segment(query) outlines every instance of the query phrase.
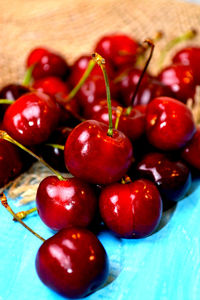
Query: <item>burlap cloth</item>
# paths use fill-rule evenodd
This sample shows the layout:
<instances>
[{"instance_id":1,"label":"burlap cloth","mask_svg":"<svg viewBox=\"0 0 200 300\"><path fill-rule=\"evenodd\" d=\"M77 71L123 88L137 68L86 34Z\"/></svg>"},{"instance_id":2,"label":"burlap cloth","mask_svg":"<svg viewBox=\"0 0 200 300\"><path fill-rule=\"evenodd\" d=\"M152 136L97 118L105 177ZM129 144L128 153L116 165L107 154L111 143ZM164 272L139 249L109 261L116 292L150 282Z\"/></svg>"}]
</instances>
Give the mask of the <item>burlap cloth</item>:
<instances>
[{"instance_id":1,"label":"burlap cloth","mask_svg":"<svg viewBox=\"0 0 200 300\"><path fill-rule=\"evenodd\" d=\"M199 33L195 39L188 44L200 44L200 6L184 2L168 0L103 0L99 1L91 0L23 0L0 0L0 86L8 83L17 82L21 82L24 75L24 66L27 55L33 47L41 45L47 46L57 51L62 53L69 63L72 63L80 54L91 53L98 38L107 33L118 32L124 32L142 41L146 38L153 37L158 30L162 30L165 35L163 39L157 43L151 67L154 73L157 71L157 61L160 51L169 40L194 27ZM177 48L183 47L183 43L173 49L165 60L165 64L169 63L169 58Z\"/></svg>"}]
</instances>

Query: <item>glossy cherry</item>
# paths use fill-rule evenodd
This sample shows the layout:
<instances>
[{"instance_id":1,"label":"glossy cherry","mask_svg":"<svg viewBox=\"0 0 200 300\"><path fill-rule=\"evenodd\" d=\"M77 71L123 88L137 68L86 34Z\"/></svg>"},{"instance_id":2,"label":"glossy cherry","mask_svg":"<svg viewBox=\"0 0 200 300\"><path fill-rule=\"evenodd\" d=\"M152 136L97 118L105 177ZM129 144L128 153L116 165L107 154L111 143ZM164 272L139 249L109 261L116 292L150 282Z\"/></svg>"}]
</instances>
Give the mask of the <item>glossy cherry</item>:
<instances>
[{"instance_id":1,"label":"glossy cherry","mask_svg":"<svg viewBox=\"0 0 200 300\"><path fill-rule=\"evenodd\" d=\"M184 103L186 103L189 98L193 98L194 97L195 89L196 84L194 74L192 69L190 66L178 64L174 64L167 67L162 70L158 76L158 80L159 80L170 89L176 99Z\"/></svg>"},{"instance_id":2,"label":"glossy cherry","mask_svg":"<svg viewBox=\"0 0 200 300\"><path fill-rule=\"evenodd\" d=\"M105 108L105 111L109 112L108 111L107 104L107 100L104 98L97 98L99 99L95 99L92 103L88 104L85 108L83 106L83 116L87 119L94 119L99 120L101 119L97 119L96 116L101 109ZM112 107L116 107L121 105L120 104L117 100L111 99ZM102 120L100 121L104 122L102 117Z\"/></svg>"},{"instance_id":3,"label":"glossy cherry","mask_svg":"<svg viewBox=\"0 0 200 300\"><path fill-rule=\"evenodd\" d=\"M200 60L200 47L196 47L192 46L194 47L187 47L180 50L175 54L172 60L174 64L179 64L188 65L192 68L193 74L194 72L195 82L198 84L200 84L200 80L199 67L198 61Z\"/></svg>"},{"instance_id":4,"label":"glossy cherry","mask_svg":"<svg viewBox=\"0 0 200 300\"><path fill-rule=\"evenodd\" d=\"M141 179L133 182L124 184L116 183L110 185L104 188L101 193L99 202L100 212L103 220L109 229L119 236L125 238L141 238L150 235L156 228L159 223L162 213L162 201L157 188L154 183L145 179Z\"/></svg>"},{"instance_id":5,"label":"glossy cherry","mask_svg":"<svg viewBox=\"0 0 200 300\"><path fill-rule=\"evenodd\" d=\"M154 146L159 149L164 150L175 150L185 146L188 141L190 141L196 131L196 129L191 111L184 104L177 100L172 98L166 97L160 97L156 98L149 103L147 107L146 118L146 132L149 142Z\"/></svg>"},{"instance_id":6,"label":"glossy cherry","mask_svg":"<svg viewBox=\"0 0 200 300\"><path fill-rule=\"evenodd\" d=\"M58 54L46 48L42 48L38 47L38 48L33 49L29 55L26 62L27 68L33 65L35 65L32 73L33 78L36 79L42 78L48 76L56 76L61 77L65 76L69 74L69 67L64 58Z\"/></svg>"},{"instance_id":7,"label":"glossy cherry","mask_svg":"<svg viewBox=\"0 0 200 300\"><path fill-rule=\"evenodd\" d=\"M188 163L195 168L199 170L200 170L200 127L198 127L196 132L192 139L189 142L183 149L182 154L182 158Z\"/></svg>"},{"instance_id":8,"label":"glossy cherry","mask_svg":"<svg viewBox=\"0 0 200 300\"><path fill-rule=\"evenodd\" d=\"M51 133L57 126L60 115L60 111L59 107L51 97L45 94L38 92L33 93L29 93L21 97L11 105L9 107L6 112L4 116L3 122L3 126L8 133L15 139L21 143L30 146L35 145L43 142L47 140Z\"/></svg>"},{"instance_id":9,"label":"glossy cherry","mask_svg":"<svg viewBox=\"0 0 200 300\"><path fill-rule=\"evenodd\" d=\"M95 47L95 52L99 53L104 59L116 68L119 68L124 65L132 65L135 63L137 56L137 51L139 46L137 41L124 34L110 34L112 35L107 35L101 38L97 43Z\"/></svg>"},{"instance_id":10,"label":"glossy cherry","mask_svg":"<svg viewBox=\"0 0 200 300\"><path fill-rule=\"evenodd\" d=\"M58 230L69 227L74 226L86 227L90 224L94 217L96 210L97 204L97 200L94 192L90 185L76 178L70 178L66 180L61 180L54 176L49 176L42 181L39 186L37 191L36 200L36 204L38 211L38 213L43 222L49 227L54 230Z\"/></svg>"},{"instance_id":11,"label":"glossy cherry","mask_svg":"<svg viewBox=\"0 0 200 300\"><path fill-rule=\"evenodd\" d=\"M188 191L191 185L191 173L189 169L186 164L184 164L181 160L165 154L156 152L146 154L144 157L139 163L136 168L136 172L139 173L140 177L149 179L153 181L157 184L159 190L163 201L176 201L182 200Z\"/></svg>"},{"instance_id":12,"label":"glossy cherry","mask_svg":"<svg viewBox=\"0 0 200 300\"><path fill-rule=\"evenodd\" d=\"M94 234L85 229L77 228L72 227L72 228L62 230L44 242L39 249L36 258L36 269L39 277L43 283L60 294L66 297L75 298L83 297L98 289L106 281L108 274L108 259L103 246Z\"/></svg>"},{"instance_id":13,"label":"glossy cherry","mask_svg":"<svg viewBox=\"0 0 200 300\"><path fill-rule=\"evenodd\" d=\"M128 138L120 131L114 130L112 136L108 136L107 132L108 130L108 126L95 120L88 120L76 126L67 139L64 152L66 167L73 175L88 182L99 184L107 184L118 180L125 175L131 163L133 153L132 146Z\"/></svg>"}]
</instances>

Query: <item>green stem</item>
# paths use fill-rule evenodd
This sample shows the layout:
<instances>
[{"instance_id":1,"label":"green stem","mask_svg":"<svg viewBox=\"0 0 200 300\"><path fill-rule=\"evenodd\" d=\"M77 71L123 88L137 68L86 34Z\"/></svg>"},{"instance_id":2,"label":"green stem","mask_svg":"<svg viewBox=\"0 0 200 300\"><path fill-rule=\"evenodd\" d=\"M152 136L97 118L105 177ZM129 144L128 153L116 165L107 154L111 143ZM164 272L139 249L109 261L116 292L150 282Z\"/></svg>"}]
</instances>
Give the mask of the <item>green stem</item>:
<instances>
[{"instance_id":1,"label":"green stem","mask_svg":"<svg viewBox=\"0 0 200 300\"><path fill-rule=\"evenodd\" d=\"M159 69L163 68L162 67L166 56L173 47L181 42L192 39L196 36L197 32L194 30L190 30L188 31L182 35L173 39L174 40L169 41L169 42L164 48L161 52L159 60Z\"/></svg>"},{"instance_id":2,"label":"green stem","mask_svg":"<svg viewBox=\"0 0 200 300\"><path fill-rule=\"evenodd\" d=\"M4 131L0 130L0 139L2 139L6 140L11 143L17 146L23 150L28 153L39 161L55 174L58 178L60 180L65 180L59 172L54 169L48 164L40 157L30 150L15 140Z\"/></svg>"},{"instance_id":3,"label":"green stem","mask_svg":"<svg viewBox=\"0 0 200 300\"><path fill-rule=\"evenodd\" d=\"M22 85L27 86L29 86L32 78L32 74L34 67L35 69L35 64L34 64L30 66L26 71Z\"/></svg>"},{"instance_id":4,"label":"green stem","mask_svg":"<svg viewBox=\"0 0 200 300\"><path fill-rule=\"evenodd\" d=\"M13 100L5 99L0 99L0 104L12 104L16 101Z\"/></svg>"},{"instance_id":5,"label":"green stem","mask_svg":"<svg viewBox=\"0 0 200 300\"><path fill-rule=\"evenodd\" d=\"M92 57L95 61L100 67L103 73L104 78L105 82L107 98L108 109L109 119L109 128L107 134L107 135L111 137L113 136L113 132L112 115L112 111L111 96L110 92L108 76L106 70L105 63L105 59L98 54L99 53L95 53L91 55L93 56Z\"/></svg>"},{"instance_id":6,"label":"green stem","mask_svg":"<svg viewBox=\"0 0 200 300\"><path fill-rule=\"evenodd\" d=\"M56 144L46 144L44 145L49 146L53 148L57 148L61 150L64 150L64 145Z\"/></svg>"},{"instance_id":7,"label":"green stem","mask_svg":"<svg viewBox=\"0 0 200 300\"><path fill-rule=\"evenodd\" d=\"M66 102L67 102L73 98L77 93L82 86L85 82L87 78L88 78L94 67L96 63L94 60L90 60L88 66L83 75L76 86L75 86L69 94L65 101Z\"/></svg>"},{"instance_id":8,"label":"green stem","mask_svg":"<svg viewBox=\"0 0 200 300\"><path fill-rule=\"evenodd\" d=\"M13 217L16 220L23 226L28 230L34 235L38 238L43 241L44 243L45 239L35 232L20 219L17 215L11 208L8 203L5 194L2 194L0 197L1 203Z\"/></svg>"},{"instance_id":9,"label":"green stem","mask_svg":"<svg viewBox=\"0 0 200 300\"><path fill-rule=\"evenodd\" d=\"M15 214L19 217L17 218L20 218L22 220L23 219L28 215L36 211L37 211L37 207L34 207L25 211L21 211ZM15 220L16 222L16 219L12 219Z\"/></svg>"},{"instance_id":10,"label":"green stem","mask_svg":"<svg viewBox=\"0 0 200 300\"><path fill-rule=\"evenodd\" d=\"M135 89L132 99L132 104L127 108L126 113L128 115L130 114L132 110L132 106L134 105L134 101L139 89L141 83L148 66L151 60L153 53L154 49L154 45L152 41L150 40L145 40L144 42L151 46L151 49L150 54L143 69L140 77Z\"/></svg>"},{"instance_id":11,"label":"green stem","mask_svg":"<svg viewBox=\"0 0 200 300\"><path fill-rule=\"evenodd\" d=\"M118 106L116 110L116 115L115 128L117 131L118 127L120 118L123 110L122 107Z\"/></svg>"}]
</instances>

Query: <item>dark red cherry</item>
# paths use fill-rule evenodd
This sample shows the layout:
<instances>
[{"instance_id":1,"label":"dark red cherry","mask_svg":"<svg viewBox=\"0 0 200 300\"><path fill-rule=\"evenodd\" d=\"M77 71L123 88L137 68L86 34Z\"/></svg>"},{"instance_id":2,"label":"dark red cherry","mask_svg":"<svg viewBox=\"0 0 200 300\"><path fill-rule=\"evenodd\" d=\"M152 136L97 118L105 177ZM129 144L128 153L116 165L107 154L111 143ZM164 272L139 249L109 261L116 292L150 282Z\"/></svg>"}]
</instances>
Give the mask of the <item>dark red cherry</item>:
<instances>
[{"instance_id":1,"label":"dark red cherry","mask_svg":"<svg viewBox=\"0 0 200 300\"><path fill-rule=\"evenodd\" d=\"M119 236L125 238L141 238L150 235L156 228L159 223L162 213L162 201L157 188L150 180L142 179L126 184L114 183L104 188L101 193L99 202L100 212L103 220L110 230Z\"/></svg>"},{"instance_id":2,"label":"dark red cherry","mask_svg":"<svg viewBox=\"0 0 200 300\"><path fill-rule=\"evenodd\" d=\"M177 52L174 56L172 60L174 64L179 64L188 65L192 68L193 74L194 72L195 82L198 84L200 84L200 77L198 61L200 60L200 48L198 47L186 47Z\"/></svg>"},{"instance_id":3,"label":"dark red cherry","mask_svg":"<svg viewBox=\"0 0 200 300\"><path fill-rule=\"evenodd\" d=\"M51 133L57 126L60 114L60 111L59 107L51 97L45 94L38 92L33 93L29 93L21 97L11 105L9 107L6 112L4 116L3 122L3 126L8 133L15 139L21 143L28 146L39 144L47 140Z\"/></svg>"},{"instance_id":4,"label":"dark red cherry","mask_svg":"<svg viewBox=\"0 0 200 300\"><path fill-rule=\"evenodd\" d=\"M174 158L171 156L161 153L156 152L152 153L148 153L139 163L135 171L143 178L147 178L154 181L157 185L161 195L163 201L177 201L181 200L185 196L189 189L191 185L191 174L189 168L179 159Z\"/></svg>"},{"instance_id":5,"label":"dark red cherry","mask_svg":"<svg viewBox=\"0 0 200 300\"><path fill-rule=\"evenodd\" d=\"M16 100L23 95L31 91L26 87L19 84L10 84L3 87L0 92L0 99L6 99L15 101ZM1 106L1 110L0 108L1 113L0 114L2 118L5 111L9 106L9 105L4 104L2 105Z\"/></svg>"},{"instance_id":6,"label":"dark red cherry","mask_svg":"<svg viewBox=\"0 0 200 300\"><path fill-rule=\"evenodd\" d=\"M63 145L64 146L67 139L73 128L65 127L59 127L54 131L46 142L46 143L42 145L40 144L38 147L38 152L43 159L55 169L60 171L61 172L68 172L65 165L64 156L64 151L58 147L56 146L52 147L47 144Z\"/></svg>"},{"instance_id":7,"label":"dark red cherry","mask_svg":"<svg viewBox=\"0 0 200 300\"><path fill-rule=\"evenodd\" d=\"M190 141L196 131L196 130L192 114L188 107L176 99L166 97L160 97L156 98L149 103L147 107L146 118L146 132L149 142L155 147L162 150L175 150L185 146L188 141Z\"/></svg>"},{"instance_id":8,"label":"dark red cherry","mask_svg":"<svg viewBox=\"0 0 200 300\"><path fill-rule=\"evenodd\" d=\"M198 127L196 132L192 139L189 142L184 148L182 152L182 158L188 163L195 168L199 170L200 170L200 127Z\"/></svg>"},{"instance_id":9,"label":"dark red cherry","mask_svg":"<svg viewBox=\"0 0 200 300\"><path fill-rule=\"evenodd\" d=\"M95 99L91 104L87 103L89 104L84 108L83 109L83 116L87 119L96 119L96 117L95 117L98 112L101 111L102 108L105 108L108 113L107 102L108 101L104 98L97 98L99 99ZM113 107L121 106L119 105L121 104L117 101L113 99L111 100L112 106ZM103 118L102 121L103 123Z\"/></svg>"},{"instance_id":10,"label":"dark red cherry","mask_svg":"<svg viewBox=\"0 0 200 300\"><path fill-rule=\"evenodd\" d=\"M107 184L118 180L125 175L131 163L133 153L131 144L128 138L121 132L114 129L112 137L107 135L108 126L95 120L89 120L82 123L75 127L66 141L64 153L66 166L70 173L75 176L88 182L99 184Z\"/></svg>"},{"instance_id":11,"label":"dark red cherry","mask_svg":"<svg viewBox=\"0 0 200 300\"><path fill-rule=\"evenodd\" d=\"M66 62L64 58L58 54L51 51L51 50L44 48L36 48L32 50L27 59L26 65L29 67L33 65L35 65L34 69L33 70L32 75L34 79L37 79L49 76L56 76L61 77L66 76L69 72L69 67Z\"/></svg>"},{"instance_id":12,"label":"dark red cherry","mask_svg":"<svg viewBox=\"0 0 200 300\"><path fill-rule=\"evenodd\" d=\"M71 72L69 80L72 86L76 86L78 82L81 78L86 70L90 61L91 61L91 56L87 55L85 55L80 57L74 62L74 63L71 68ZM102 74L102 72L98 65L95 65L90 75L91 76L98 76ZM108 76L111 80L114 76L114 72L112 68L109 63L106 62L106 68L108 75Z\"/></svg>"},{"instance_id":13,"label":"dark red cherry","mask_svg":"<svg viewBox=\"0 0 200 300\"><path fill-rule=\"evenodd\" d=\"M167 67L162 70L158 76L158 80L160 81L170 89L176 99L184 103L186 103L189 98L193 98L194 97L195 89L196 84L194 74L192 69L190 66L178 64L176 66L175 64Z\"/></svg>"},{"instance_id":14,"label":"dark red cherry","mask_svg":"<svg viewBox=\"0 0 200 300\"><path fill-rule=\"evenodd\" d=\"M23 164L22 159L16 146L15 146L8 142L4 140L0 139L0 187L2 187L10 181L20 174L23 168Z\"/></svg>"},{"instance_id":15,"label":"dark red cherry","mask_svg":"<svg viewBox=\"0 0 200 300\"><path fill-rule=\"evenodd\" d=\"M136 106L134 107L133 107L130 114L128 116L126 113L126 108L124 108L121 115L119 120L118 129L124 133L131 141L134 141L140 137L145 131L145 112L139 110L137 106ZM99 111L95 112L91 116L91 118L103 123L108 124L109 124L109 120L108 109L105 105ZM117 108L116 107L112 107L112 119L114 124L116 120L117 110Z\"/></svg>"},{"instance_id":16,"label":"dark red cherry","mask_svg":"<svg viewBox=\"0 0 200 300\"><path fill-rule=\"evenodd\" d=\"M36 200L36 204L38 211L38 213L43 222L49 227L54 230L58 230L69 227L74 226L86 227L90 224L94 217L96 210L97 204L97 200L94 192L90 185L76 178L70 178L66 180L61 180L54 176L50 176L41 181L37 191Z\"/></svg>"},{"instance_id":17,"label":"dark red cherry","mask_svg":"<svg viewBox=\"0 0 200 300\"><path fill-rule=\"evenodd\" d=\"M106 98L106 94L105 81L103 75L96 75L94 76L90 76L82 86L77 94L77 98L80 106L85 112L87 110L88 104L90 105L97 99L101 98ZM118 93L117 87L116 86L113 82L112 80L109 81L111 96L113 99L117 99Z\"/></svg>"},{"instance_id":18,"label":"dark red cherry","mask_svg":"<svg viewBox=\"0 0 200 300\"><path fill-rule=\"evenodd\" d=\"M117 84L119 91L121 99L126 106L132 105L133 97L136 87L140 78L142 74L142 70L134 68L133 68L121 77L121 79L117 81ZM146 84L147 83L149 79L149 76L146 72L142 80L142 84ZM120 73L119 73L117 77L120 76ZM122 71L122 75L123 73L125 71Z\"/></svg>"},{"instance_id":19,"label":"dark red cherry","mask_svg":"<svg viewBox=\"0 0 200 300\"><path fill-rule=\"evenodd\" d=\"M36 270L41 281L50 288L54 290L65 297L74 298L84 297L93 292L98 288L106 281L108 274L108 259L103 246L94 234L85 229L77 228L72 227L72 228L62 230L44 242L39 249L36 258Z\"/></svg>"},{"instance_id":20,"label":"dark red cherry","mask_svg":"<svg viewBox=\"0 0 200 300\"><path fill-rule=\"evenodd\" d=\"M119 68L124 65L133 65L135 62L137 57L138 43L138 42L128 36L124 34L113 34L111 35L107 35L101 38L97 43L95 47L95 52L96 52L101 55L104 59L116 68Z\"/></svg>"}]
</instances>

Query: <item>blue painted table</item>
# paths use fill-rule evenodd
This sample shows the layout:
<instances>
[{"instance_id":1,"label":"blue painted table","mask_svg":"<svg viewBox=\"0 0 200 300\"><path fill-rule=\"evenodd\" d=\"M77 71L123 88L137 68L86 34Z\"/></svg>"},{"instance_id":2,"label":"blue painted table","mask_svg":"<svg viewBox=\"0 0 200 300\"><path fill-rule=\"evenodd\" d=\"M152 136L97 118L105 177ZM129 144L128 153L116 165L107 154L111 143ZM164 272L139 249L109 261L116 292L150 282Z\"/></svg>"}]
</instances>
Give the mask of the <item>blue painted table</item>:
<instances>
[{"instance_id":1,"label":"blue painted table","mask_svg":"<svg viewBox=\"0 0 200 300\"><path fill-rule=\"evenodd\" d=\"M131 240L119 239L105 231L100 233L99 237L105 247L109 257L110 265L110 271L109 282L102 288L86 298L87 300L91 299L138 300L200 300L200 178L193 181L189 195L177 205L170 215L166 214L164 220L165 225L155 233L147 238L138 240ZM36 254L41 242L30 233L23 228L19 223L14 223L10 214L1 205L0 208L0 291L0 300L58 300L63 298L53 292L42 284L38 278L34 266ZM53 233L43 225L36 213L26 218L26 223L47 239ZM15 210L17 210L13 200L8 201ZM26 206L25 208L30 208L33 203Z\"/></svg>"}]
</instances>

